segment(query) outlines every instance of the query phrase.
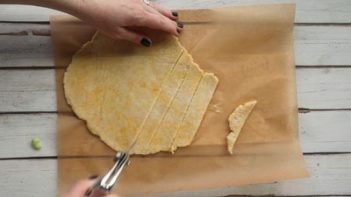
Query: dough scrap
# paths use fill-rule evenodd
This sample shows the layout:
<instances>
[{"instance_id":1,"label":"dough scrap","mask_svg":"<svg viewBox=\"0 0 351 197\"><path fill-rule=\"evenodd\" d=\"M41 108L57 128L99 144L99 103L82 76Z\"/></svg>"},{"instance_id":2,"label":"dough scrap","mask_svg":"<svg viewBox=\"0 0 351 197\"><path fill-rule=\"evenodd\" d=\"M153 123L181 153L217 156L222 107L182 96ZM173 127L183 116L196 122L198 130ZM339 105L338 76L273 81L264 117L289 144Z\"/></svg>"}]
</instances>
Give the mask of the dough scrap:
<instances>
[{"instance_id":1,"label":"dough scrap","mask_svg":"<svg viewBox=\"0 0 351 197\"><path fill-rule=\"evenodd\" d=\"M128 42L113 40L97 33L92 40L86 43L75 55L64 76L64 87L66 99L78 117L86 121L89 130L116 151L126 151L136 139L136 143L130 154L148 154L162 151L171 151L171 147L177 147L179 143L174 143L177 135L185 122L195 122L190 129L192 134L182 137L190 144L198 128L204 113L209 103L218 82L217 78L212 74L203 72L193 61L189 53L183 48L175 37L165 35L155 34L149 35L153 41L153 46L149 48L137 46ZM198 105L201 110L197 111L194 105ZM199 99L200 94L207 99ZM205 82L212 78L212 83ZM194 104L201 100L201 104ZM192 121L191 116L197 119Z\"/></svg>"},{"instance_id":2,"label":"dough scrap","mask_svg":"<svg viewBox=\"0 0 351 197\"><path fill-rule=\"evenodd\" d=\"M252 101L246 102L245 104L241 105L238 106L229 117L228 119L231 132L227 135L227 148L230 154L233 154L233 148L236 141L246 121L257 102L258 101L254 100Z\"/></svg>"}]
</instances>

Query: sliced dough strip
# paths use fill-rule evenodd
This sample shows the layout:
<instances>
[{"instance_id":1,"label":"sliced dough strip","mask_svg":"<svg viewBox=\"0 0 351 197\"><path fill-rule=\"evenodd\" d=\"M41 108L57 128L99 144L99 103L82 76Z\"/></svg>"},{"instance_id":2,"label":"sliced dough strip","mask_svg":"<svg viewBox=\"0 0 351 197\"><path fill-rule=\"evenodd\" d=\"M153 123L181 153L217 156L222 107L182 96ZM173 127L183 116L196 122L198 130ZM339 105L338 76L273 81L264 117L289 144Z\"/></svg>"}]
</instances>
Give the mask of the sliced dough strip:
<instances>
[{"instance_id":1,"label":"sliced dough strip","mask_svg":"<svg viewBox=\"0 0 351 197\"><path fill-rule=\"evenodd\" d=\"M149 154L146 152L144 152L146 144L147 146L153 134L153 132L161 122L163 118L167 112L174 98L181 86L183 82L188 71L188 66L180 63L184 58L184 50L179 59L175 63L174 68L170 74L163 83L161 89L160 93L155 101L154 106L150 109L150 113L145 118L136 137L137 143L129 153L142 154Z\"/></svg>"},{"instance_id":2,"label":"sliced dough strip","mask_svg":"<svg viewBox=\"0 0 351 197\"><path fill-rule=\"evenodd\" d=\"M154 133L148 145L147 149L146 149L148 153L154 153L160 151L170 151L173 140L177 132L177 130L181 124L184 116L193 96L196 91L202 77L204 73L198 66L199 65L194 64L194 66L191 66L189 71L181 88L177 93L172 103L172 104L163 120Z\"/></svg>"},{"instance_id":3,"label":"sliced dough strip","mask_svg":"<svg viewBox=\"0 0 351 197\"><path fill-rule=\"evenodd\" d=\"M174 151L179 147L189 146L198 129L204 115L213 95L218 83L218 79L214 74L210 73L205 73L205 74L201 81L197 90L185 115L180 127L179 128L172 144L172 151Z\"/></svg>"}]
</instances>

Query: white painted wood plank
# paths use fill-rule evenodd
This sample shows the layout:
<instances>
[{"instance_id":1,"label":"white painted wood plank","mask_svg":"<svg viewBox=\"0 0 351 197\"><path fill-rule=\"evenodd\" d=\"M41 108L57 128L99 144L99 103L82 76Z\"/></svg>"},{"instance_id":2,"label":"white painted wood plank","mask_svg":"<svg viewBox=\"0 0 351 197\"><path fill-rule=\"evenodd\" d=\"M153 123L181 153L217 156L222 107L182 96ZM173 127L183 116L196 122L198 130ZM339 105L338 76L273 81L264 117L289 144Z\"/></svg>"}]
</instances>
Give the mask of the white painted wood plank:
<instances>
[{"instance_id":1,"label":"white painted wood plank","mask_svg":"<svg viewBox=\"0 0 351 197\"><path fill-rule=\"evenodd\" d=\"M38 35L49 35L50 33L50 28L49 24L45 24L21 23L0 23L0 35L33 35L31 34Z\"/></svg>"},{"instance_id":2,"label":"white painted wood plank","mask_svg":"<svg viewBox=\"0 0 351 197\"><path fill-rule=\"evenodd\" d=\"M351 2L348 0L276 0L191 0L193 1L185 0L179 0L175 1L171 0L156 0L156 2L171 9L188 9L211 8L234 5L247 5L258 4L281 3L292 3L296 2L296 17L295 21L298 23L351 23ZM59 12L53 10L31 6L9 5L0 5L0 21L48 21L50 15L55 14L59 14Z\"/></svg>"},{"instance_id":3,"label":"white painted wood plank","mask_svg":"<svg viewBox=\"0 0 351 197\"><path fill-rule=\"evenodd\" d=\"M320 69L316 68L305 68L301 69L297 69L297 86L298 106L302 108L323 109L334 109L351 108L351 68L324 68Z\"/></svg>"},{"instance_id":4,"label":"white painted wood plank","mask_svg":"<svg viewBox=\"0 0 351 197\"><path fill-rule=\"evenodd\" d=\"M57 156L56 137L56 128L57 114L4 114L0 116L0 158L38 157ZM323 153L338 152L351 152L351 134L350 130L351 126L351 111L332 111L320 112L312 112L299 114L299 125L300 141L303 153L325 152ZM30 140L35 137L40 137L42 144L42 150L38 151L33 150L30 146Z\"/></svg>"},{"instance_id":5,"label":"white painted wood plank","mask_svg":"<svg viewBox=\"0 0 351 197\"><path fill-rule=\"evenodd\" d=\"M38 66L53 66L53 59L51 38L47 36L12 36L2 35L0 38L0 67L22 67L27 66L25 67Z\"/></svg>"},{"instance_id":6,"label":"white painted wood plank","mask_svg":"<svg viewBox=\"0 0 351 197\"><path fill-rule=\"evenodd\" d=\"M295 36L295 59L297 65L351 65L351 26L338 27L328 26L296 26L294 30Z\"/></svg>"},{"instance_id":7,"label":"white painted wood plank","mask_svg":"<svg viewBox=\"0 0 351 197\"><path fill-rule=\"evenodd\" d=\"M303 113L299 113L299 132L300 142L302 149L303 153L330 152L351 152L351 111L313 111L315 112Z\"/></svg>"},{"instance_id":8,"label":"white painted wood plank","mask_svg":"<svg viewBox=\"0 0 351 197\"><path fill-rule=\"evenodd\" d=\"M278 182L280 183L251 185L239 187L231 187L220 189L199 191L195 192L182 192L160 195L159 196L185 196L189 197L212 196L241 195L277 195L281 196L290 195L351 195L351 190L350 186L351 180L351 154L343 154L341 155L313 155L305 156L306 162L312 177L306 179ZM34 193L36 197L53 196L57 193L56 188L57 182L56 178L57 174L57 165L56 160L46 159L48 160L20 160L0 161L1 176L0 183L0 188L3 193L7 194L11 194L12 197L27 196Z\"/></svg>"},{"instance_id":9,"label":"white painted wood plank","mask_svg":"<svg viewBox=\"0 0 351 197\"><path fill-rule=\"evenodd\" d=\"M19 5L9 5L3 4L5 5L0 5L0 21L17 22L48 22L49 20L49 16L52 15L60 14L64 14L64 13L54 10L35 6Z\"/></svg>"},{"instance_id":10,"label":"white painted wood plank","mask_svg":"<svg viewBox=\"0 0 351 197\"><path fill-rule=\"evenodd\" d=\"M52 68L48 70L0 70L0 112L9 112L32 111L57 111L56 102L55 79L55 72Z\"/></svg>"},{"instance_id":11,"label":"white painted wood plank","mask_svg":"<svg viewBox=\"0 0 351 197\"><path fill-rule=\"evenodd\" d=\"M1 174L0 183L0 189L5 196L18 197L31 196L40 197L57 196L57 164L56 160L42 159L44 160L20 160L0 161L0 176Z\"/></svg>"},{"instance_id":12,"label":"white painted wood plank","mask_svg":"<svg viewBox=\"0 0 351 197\"><path fill-rule=\"evenodd\" d=\"M295 26L295 54L296 64L305 66L324 65L351 65L351 27L319 26ZM40 66L53 66L52 45L50 37L44 36L12 36L0 35L0 63L0 67L17 67ZM0 33L12 30L15 32L28 31L32 28L35 32L46 33L48 26L32 27L25 25L22 27L14 25L9 26L0 23Z\"/></svg>"},{"instance_id":13,"label":"white painted wood plank","mask_svg":"<svg viewBox=\"0 0 351 197\"><path fill-rule=\"evenodd\" d=\"M0 117L0 158L32 157L45 156L57 156L56 137L56 128L57 114L14 114L8 115L3 113ZM43 148L39 151L34 150L31 146L31 141L34 137L38 137L40 140Z\"/></svg>"},{"instance_id":14,"label":"white painted wood plank","mask_svg":"<svg viewBox=\"0 0 351 197\"><path fill-rule=\"evenodd\" d=\"M55 72L52 68L45 70L0 70L0 112L50 111L56 111ZM332 109L351 108L351 68L330 68L314 69L316 68L304 69L297 69L297 80L298 102L300 108L319 109Z\"/></svg>"},{"instance_id":15,"label":"white painted wood plank","mask_svg":"<svg viewBox=\"0 0 351 197\"><path fill-rule=\"evenodd\" d=\"M194 192L192 196L225 196L234 194L239 195L272 195L283 196L287 195L291 196L298 195L313 195L311 196L320 195L351 195L351 165L350 167L351 159L350 153L345 155L325 155L305 156L306 164L312 177L304 179L288 181L283 181L278 183L253 185L238 187L230 187L222 189L210 190L198 192ZM184 193L161 195L170 197L174 196L189 196L189 193Z\"/></svg>"}]
</instances>

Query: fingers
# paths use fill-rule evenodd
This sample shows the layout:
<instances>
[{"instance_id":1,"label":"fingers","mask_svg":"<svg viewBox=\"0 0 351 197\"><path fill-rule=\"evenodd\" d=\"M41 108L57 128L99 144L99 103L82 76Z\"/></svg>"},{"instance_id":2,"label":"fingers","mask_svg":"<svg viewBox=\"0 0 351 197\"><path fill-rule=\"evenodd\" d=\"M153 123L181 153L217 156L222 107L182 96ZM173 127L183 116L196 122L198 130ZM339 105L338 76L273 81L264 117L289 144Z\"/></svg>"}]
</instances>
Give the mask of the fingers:
<instances>
[{"instance_id":1,"label":"fingers","mask_svg":"<svg viewBox=\"0 0 351 197\"><path fill-rule=\"evenodd\" d=\"M178 27L177 22L173 21L166 17L160 14L156 14L150 13L149 14L144 17L146 17L144 21L142 21L146 24L142 24L140 25L144 26L157 30L159 30L170 33L174 35L178 36L182 28Z\"/></svg>"},{"instance_id":2,"label":"fingers","mask_svg":"<svg viewBox=\"0 0 351 197\"><path fill-rule=\"evenodd\" d=\"M62 197L66 197L77 196L77 197L84 196L87 191L95 182L94 180L82 180L78 182Z\"/></svg>"},{"instance_id":3,"label":"fingers","mask_svg":"<svg viewBox=\"0 0 351 197\"><path fill-rule=\"evenodd\" d=\"M143 8L147 11L145 15L143 20L141 20L139 26L145 26L153 29L160 30L170 33L174 35L178 36L183 27L183 25L179 23L176 22L178 14L176 12L172 12L169 10L155 3L151 2L150 2L149 6L144 4Z\"/></svg>"},{"instance_id":4,"label":"fingers","mask_svg":"<svg viewBox=\"0 0 351 197\"><path fill-rule=\"evenodd\" d=\"M138 44L140 44L146 47L150 47L152 43L151 40L144 35L141 34L127 29L122 27L118 27L115 32L114 36L113 37L117 39L121 39L125 40Z\"/></svg>"},{"instance_id":5,"label":"fingers","mask_svg":"<svg viewBox=\"0 0 351 197\"><path fill-rule=\"evenodd\" d=\"M166 17L167 17L172 20L177 20L178 18L178 13L174 11L173 12L162 6L158 4L151 2L150 1L150 6Z\"/></svg>"}]
</instances>

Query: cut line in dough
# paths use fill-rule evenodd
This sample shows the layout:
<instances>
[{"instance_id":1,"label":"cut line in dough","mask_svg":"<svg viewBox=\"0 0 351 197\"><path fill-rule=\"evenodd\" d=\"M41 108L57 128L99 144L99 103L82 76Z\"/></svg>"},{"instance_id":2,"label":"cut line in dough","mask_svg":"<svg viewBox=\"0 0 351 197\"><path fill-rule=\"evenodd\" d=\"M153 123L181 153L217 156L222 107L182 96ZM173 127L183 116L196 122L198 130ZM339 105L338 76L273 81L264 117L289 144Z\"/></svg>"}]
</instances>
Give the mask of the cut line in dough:
<instances>
[{"instance_id":1,"label":"cut line in dough","mask_svg":"<svg viewBox=\"0 0 351 197\"><path fill-rule=\"evenodd\" d=\"M184 116L181 124L178 129L172 144L171 151L174 152L178 147L182 147L190 145L199 127L203 117L210 102L217 86L218 80L216 76L212 73L205 73L201 80L196 92L193 97L189 106Z\"/></svg>"},{"instance_id":2,"label":"cut line in dough","mask_svg":"<svg viewBox=\"0 0 351 197\"><path fill-rule=\"evenodd\" d=\"M192 97L196 91L201 79L204 72L198 67L195 63L190 69L181 88L177 93L168 111L161 124L158 126L150 140L147 149L148 153L154 153L159 150L164 151L171 151L171 146L177 130L181 124L183 119L182 119L187 109L191 102Z\"/></svg>"},{"instance_id":3,"label":"cut line in dough","mask_svg":"<svg viewBox=\"0 0 351 197\"><path fill-rule=\"evenodd\" d=\"M184 58L184 50L180 57L175 64L174 68L170 74L162 84L160 93L156 99L154 104L148 115L141 126L136 139L137 142L133 148L129 153L142 154L150 154L145 150L145 145L147 146L150 138L152 137L154 131L161 122L166 114L175 96L182 85L189 69L187 65L178 63Z\"/></svg>"},{"instance_id":4,"label":"cut line in dough","mask_svg":"<svg viewBox=\"0 0 351 197\"><path fill-rule=\"evenodd\" d=\"M89 130L116 151L126 151L136 142L130 154L148 154L160 151L171 151L179 145L174 143L180 130L184 129L190 133L180 138L190 144L198 128L218 82L217 78L213 74L205 73L193 61L190 54L180 44L177 38L164 34L149 34L154 46L147 48L141 47L125 41L111 39L98 33L76 53L64 76L64 89L67 100L78 117L86 121ZM190 123L190 128L183 128L184 121Z\"/></svg>"}]
</instances>

